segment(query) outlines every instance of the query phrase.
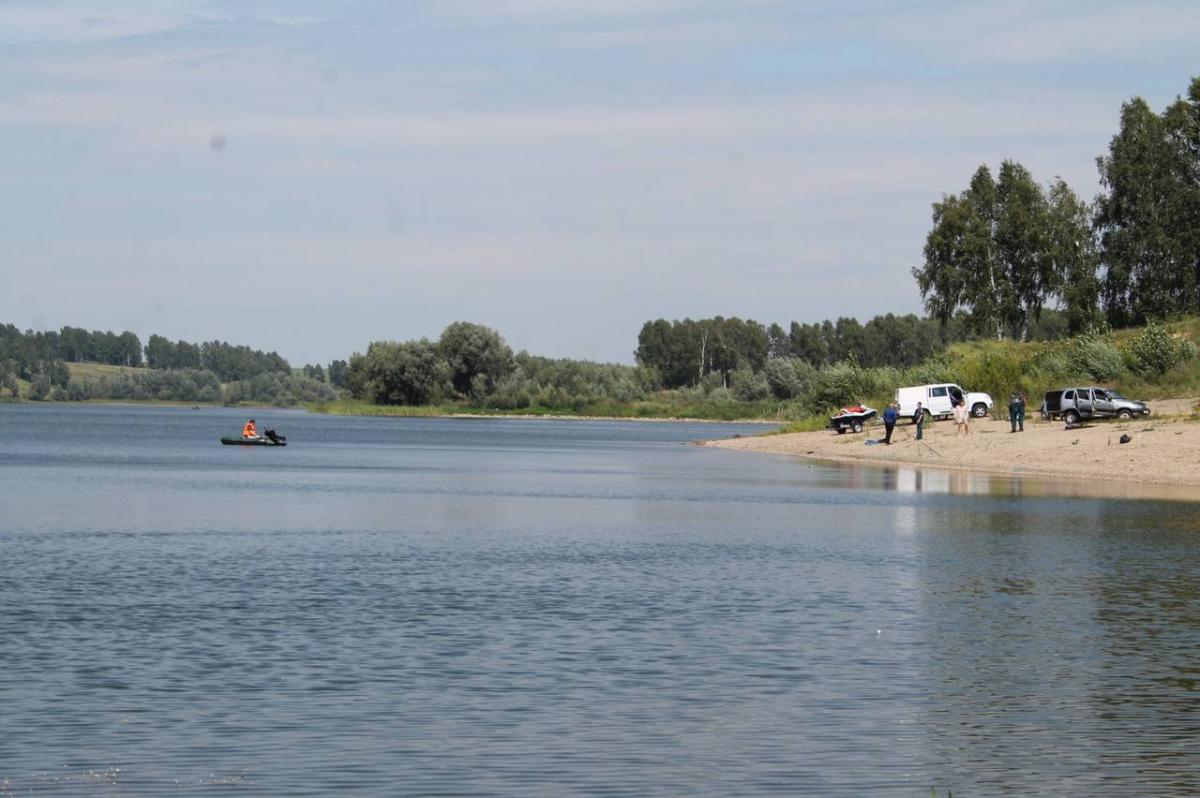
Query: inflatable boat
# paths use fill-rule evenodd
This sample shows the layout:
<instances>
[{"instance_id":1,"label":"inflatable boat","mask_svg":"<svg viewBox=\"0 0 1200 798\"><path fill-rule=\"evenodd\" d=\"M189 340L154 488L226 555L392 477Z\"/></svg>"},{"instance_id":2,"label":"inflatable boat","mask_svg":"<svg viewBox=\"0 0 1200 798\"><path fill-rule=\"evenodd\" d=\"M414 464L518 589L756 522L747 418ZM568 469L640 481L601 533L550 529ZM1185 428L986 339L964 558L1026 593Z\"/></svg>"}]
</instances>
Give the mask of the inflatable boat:
<instances>
[{"instance_id":1,"label":"inflatable boat","mask_svg":"<svg viewBox=\"0 0 1200 798\"><path fill-rule=\"evenodd\" d=\"M221 443L225 445L258 446L286 446L286 436L279 435L273 430L266 430L266 434L261 436L247 437L243 436L229 437L221 437Z\"/></svg>"}]
</instances>

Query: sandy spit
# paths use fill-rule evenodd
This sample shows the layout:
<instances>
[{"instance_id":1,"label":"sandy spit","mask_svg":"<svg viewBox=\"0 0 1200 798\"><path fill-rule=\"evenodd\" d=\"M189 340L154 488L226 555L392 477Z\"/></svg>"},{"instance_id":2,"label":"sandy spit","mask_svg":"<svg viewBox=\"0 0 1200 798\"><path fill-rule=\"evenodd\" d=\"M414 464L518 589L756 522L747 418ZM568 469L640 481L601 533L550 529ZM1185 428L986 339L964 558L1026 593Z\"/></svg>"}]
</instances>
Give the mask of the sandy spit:
<instances>
[{"instance_id":1,"label":"sandy spit","mask_svg":"<svg viewBox=\"0 0 1200 798\"><path fill-rule=\"evenodd\" d=\"M1048 422L1036 417L1026 420L1024 432L1011 433L1008 420L971 419L969 435L958 436L953 421L926 423L924 441L916 442L912 425L903 420L894 430L892 446L867 444L885 437L882 425L869 427L864 433L839 435L829 430L813 432L735 438L705 442L704 446L805 457L817 460L890 466L906 466L1035 478L1097 486L1109 486L1156 485L1198 489L1169 491L1171 498L1200 498L1200 425L1189 415L1159 415L1193 407L1195 402L1151 403L1153 416L1124 422L1106 419L1068 430L1062 422ZM1132 437L1129 443L1119 444L1122 433ZM1118 486L1113 492L1124 493Z\"/></svg>"}]
</instances>

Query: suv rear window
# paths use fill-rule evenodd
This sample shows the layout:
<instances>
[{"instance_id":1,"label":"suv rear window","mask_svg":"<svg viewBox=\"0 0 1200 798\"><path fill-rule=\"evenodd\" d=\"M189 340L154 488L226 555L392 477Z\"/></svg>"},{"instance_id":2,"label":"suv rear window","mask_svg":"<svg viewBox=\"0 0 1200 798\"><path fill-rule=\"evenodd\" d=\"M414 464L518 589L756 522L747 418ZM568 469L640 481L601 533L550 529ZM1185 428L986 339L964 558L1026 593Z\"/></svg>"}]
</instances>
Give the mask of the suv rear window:
<instances>
[{"instance_id":1,"label":"suv rear window","mask_svg":"<svg viewBox=\"0 0 1200 798\"><path fill-rule=\"evenodd\" d=\"M1074 390L1068 390L1063 393L1062 398L1065 399L1074 399L1075 394Z\"/></svg>"},{"instance_id":2,"label":"suv rear window","mask_svg":"<svg viewBox=\"0 0 1200 798\"><path fill-rule=\"evenodd\" d=\"M943 397L947 395L947 388L943 386L930 389L930 397Z\"/></svg>"}]
</instances>

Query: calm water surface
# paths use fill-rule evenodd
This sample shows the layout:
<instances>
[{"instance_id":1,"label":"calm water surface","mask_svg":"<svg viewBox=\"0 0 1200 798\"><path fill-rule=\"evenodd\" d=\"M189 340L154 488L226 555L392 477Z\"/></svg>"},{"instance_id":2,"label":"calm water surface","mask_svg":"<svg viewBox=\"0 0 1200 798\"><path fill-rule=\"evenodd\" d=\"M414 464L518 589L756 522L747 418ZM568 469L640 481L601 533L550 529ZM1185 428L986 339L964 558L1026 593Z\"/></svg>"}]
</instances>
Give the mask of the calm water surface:
<instances>
[{"instance_id":1,"label":"calm water surface","mask_svg":"<svg viewBox=\"0 0 1200 798\"><path fill-rule=\"evenodd\" d=\"M217 438L240 429L245 413L218 409L0 406L0 795L281 795L928 796L932 785L957 795L1180 796L1200 794L1200 504L1033 495L1021 483L960 475L814 467L800 461L687 446L694 439L748 431L732 426L516 420L354 419L257 410L258 425L279 427L293 445L283 449L222 447Z\"/></svg>"}]
</instances>

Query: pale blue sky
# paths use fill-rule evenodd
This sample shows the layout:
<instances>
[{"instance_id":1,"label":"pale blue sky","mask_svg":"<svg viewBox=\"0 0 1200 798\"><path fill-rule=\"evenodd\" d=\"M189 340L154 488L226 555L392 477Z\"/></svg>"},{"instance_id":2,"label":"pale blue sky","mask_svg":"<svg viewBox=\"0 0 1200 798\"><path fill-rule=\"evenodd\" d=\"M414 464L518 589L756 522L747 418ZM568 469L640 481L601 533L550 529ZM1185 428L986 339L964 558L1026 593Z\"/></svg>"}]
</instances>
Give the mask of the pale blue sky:
<instances>
[{"instance_id":1,"label":"pale blue sky","mask_svg":"<svg viewBox=\"0 0 1200 798\"><path fill-rule=\"evenodd\" d=\"M67 324L196 340L219 338L276 350L297 364L348 356L371 340L436 337L451 320L466 319L494 326L516 347L542 354L631 362L638 329L646 319L735 315L780 323L921 309L909 269L920 262L931 202L963 187L978 164L1018 159L1043 183L1060 174L1088 199L1098 191L1094 161L1115 131L1120 102L1139 94L1161 109L1199 72L1200 2L808 2L669 0L438 2L0 2L0 321L41 329Z\"/></svg>"}]
</instances>

